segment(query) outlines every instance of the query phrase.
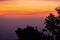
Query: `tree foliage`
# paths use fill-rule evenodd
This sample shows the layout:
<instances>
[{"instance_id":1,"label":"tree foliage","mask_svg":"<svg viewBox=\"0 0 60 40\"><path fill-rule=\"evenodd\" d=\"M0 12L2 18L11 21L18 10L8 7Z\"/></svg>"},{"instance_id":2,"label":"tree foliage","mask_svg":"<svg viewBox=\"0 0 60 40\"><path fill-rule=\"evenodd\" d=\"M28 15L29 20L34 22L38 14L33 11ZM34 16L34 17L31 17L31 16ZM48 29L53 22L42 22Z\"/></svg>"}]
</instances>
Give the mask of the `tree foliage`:
<instances>
[{"instance_id":1,"label":"tree foliage","mask_svg":"<svg viewBox=\"0 0 60 40\"><path fill-rule=\"evenodd\" d=\"M46 24L45 29L48 29L46 30L52 32L53 35L56 35L56 39L54 40L60 40L60 7L55 9L57 11L58 15L56 18L51 12L49 16L45 18L45 26Z\"/></svg>"},{"instance_id":2,"label":"tree foliage","mask_svg":"<svg viewBox=\"0 0 60 40\"><path fill-rule=\"evenodd\" d=\"M17 37L18 35L18 40L53 40L53 38L51 36L42 34L42 33L35 29L31 26L27 26L28 27L23 29L19 28L16 30Z\"/></svg>"}]
</instances>

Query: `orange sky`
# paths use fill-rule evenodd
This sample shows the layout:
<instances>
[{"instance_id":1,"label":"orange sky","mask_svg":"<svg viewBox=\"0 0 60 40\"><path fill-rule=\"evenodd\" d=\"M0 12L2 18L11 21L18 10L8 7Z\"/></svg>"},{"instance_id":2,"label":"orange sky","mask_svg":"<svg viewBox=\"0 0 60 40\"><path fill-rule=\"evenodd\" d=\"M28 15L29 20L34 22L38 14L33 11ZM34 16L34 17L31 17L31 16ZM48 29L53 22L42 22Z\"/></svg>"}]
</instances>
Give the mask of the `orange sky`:
<instances>
[{"instance_id":1,"label":"orange sky","mask_svg":"<svg viewBox=\"0 0 60 40\"><path fill-rule=\"evenodd\" d=\"M47 15L47 13L52 12L56 13L54 11L55 7L56 7L60 6L60 0L10 0L6 1L8 0L2 0L4 1L0 1L0 15L41 15L39 16L43 15L41 16Z\"/></svg>"}]
</instances>

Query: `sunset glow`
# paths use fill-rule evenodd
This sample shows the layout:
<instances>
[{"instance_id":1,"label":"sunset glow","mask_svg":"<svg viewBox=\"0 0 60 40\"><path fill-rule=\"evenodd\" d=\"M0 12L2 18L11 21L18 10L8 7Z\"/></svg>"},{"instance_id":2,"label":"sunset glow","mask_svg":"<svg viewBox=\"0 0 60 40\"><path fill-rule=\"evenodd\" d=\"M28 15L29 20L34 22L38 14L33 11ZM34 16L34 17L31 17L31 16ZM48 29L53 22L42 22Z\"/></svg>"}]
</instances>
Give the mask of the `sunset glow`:
<instances>
[{"instance_id":1,"label":"sunset glow","mask_svg":"<svg viewBox=\"0 0 60 40\"><path fill-rule=\"evenodd\" d=\"M35 14L42 16L40 15L44 16L45 15L46 17L47 14L45 13L54 12L55 8L59 6L60 6L60 1L58 0L53 1L55 0L48 0L50 1L46 0L7 0L9 1L2 0L4 1L0 1L0 15L37 15Z\"/></svg>"}]
</instances>

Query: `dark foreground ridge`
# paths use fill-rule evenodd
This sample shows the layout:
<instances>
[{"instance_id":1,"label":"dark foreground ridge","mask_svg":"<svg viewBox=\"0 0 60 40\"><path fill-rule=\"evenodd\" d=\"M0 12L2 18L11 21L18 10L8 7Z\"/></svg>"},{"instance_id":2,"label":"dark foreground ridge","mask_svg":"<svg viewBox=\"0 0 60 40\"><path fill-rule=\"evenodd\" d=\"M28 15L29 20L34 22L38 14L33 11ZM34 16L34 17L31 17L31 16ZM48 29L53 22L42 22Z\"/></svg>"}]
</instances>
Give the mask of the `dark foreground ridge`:
<instances>
[{"instance_id":1,"label":"dark foreground ridge","mask_svg":"<svg viewBox=\"0 0 60 40\"><path fill-rule=\"evenodd\" d=\"M38 31L39 30L32 28L34 27L28 26L26 26L28 27L24 29L18 28L17 27L16 33L18 37L18 40L53 40L53 38L49 36L45 35L42 35L44 34Z\"/></svg>"}]
</instances>

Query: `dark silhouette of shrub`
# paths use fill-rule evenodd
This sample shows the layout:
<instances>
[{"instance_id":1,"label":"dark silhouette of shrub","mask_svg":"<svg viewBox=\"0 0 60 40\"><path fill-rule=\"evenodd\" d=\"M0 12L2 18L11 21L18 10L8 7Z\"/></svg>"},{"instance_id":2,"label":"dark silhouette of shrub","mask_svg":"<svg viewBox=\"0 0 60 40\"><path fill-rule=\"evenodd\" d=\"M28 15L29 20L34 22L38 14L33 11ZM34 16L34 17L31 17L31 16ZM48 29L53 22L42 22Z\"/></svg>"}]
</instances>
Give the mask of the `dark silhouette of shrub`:
<instances>
[{"instance_id":1,"label":"dark silhouette of shrub","mask_svg":"<svg viewBox=\"0 0 60 40\"><path fill-rule=\"evenodd\" d=\"M18 40L52 40L52 37L48 35L45 35L37 30L38 29L34 29L34 28L30 26L26 26L28 27L24 29L18 28L16 31L16 33L19 38Z\"/></svg>"}]
</instances>

